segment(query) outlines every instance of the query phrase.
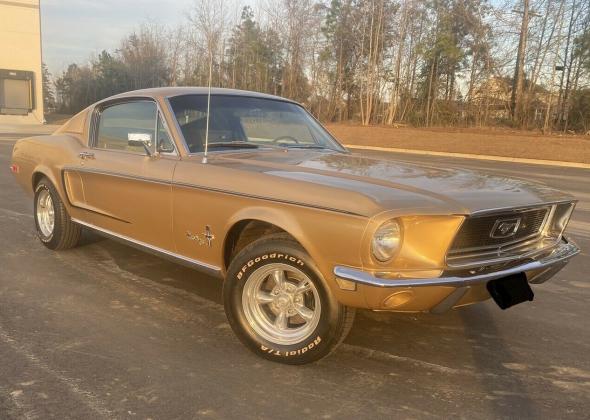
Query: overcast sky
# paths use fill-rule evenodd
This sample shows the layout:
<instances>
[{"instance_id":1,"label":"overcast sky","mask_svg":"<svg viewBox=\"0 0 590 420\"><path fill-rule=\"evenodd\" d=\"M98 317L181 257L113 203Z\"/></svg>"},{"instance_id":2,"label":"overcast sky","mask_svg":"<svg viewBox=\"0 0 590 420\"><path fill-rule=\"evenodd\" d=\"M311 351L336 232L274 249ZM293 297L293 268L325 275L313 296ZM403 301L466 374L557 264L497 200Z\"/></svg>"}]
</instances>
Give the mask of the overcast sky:
<instances>
[{"instance_id":1,"label":"overcast sky","mask_svg":"<svg viewBox=\"0 0 590 420\"><path fill-rule=\"evenodd\" d=\"M104 49L112 51L117 48L121 39L142 23L150 20L167 25L174 25L183 21L186 13L195 0L41 0L42 35L43 43L43 58L51 73L56 76L72 62L82 63L86 61L91 54L100 52Z\"/></svg>"}]
</instances>

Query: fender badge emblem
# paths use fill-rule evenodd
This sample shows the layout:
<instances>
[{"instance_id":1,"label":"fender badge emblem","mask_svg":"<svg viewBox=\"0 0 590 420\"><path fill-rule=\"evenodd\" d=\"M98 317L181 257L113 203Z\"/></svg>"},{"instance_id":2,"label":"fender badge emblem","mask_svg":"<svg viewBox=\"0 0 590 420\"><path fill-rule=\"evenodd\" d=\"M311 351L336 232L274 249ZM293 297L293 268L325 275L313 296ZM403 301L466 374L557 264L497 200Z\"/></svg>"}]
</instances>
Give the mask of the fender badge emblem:
<instances>
[{"instance_id":1,"label":"fender badge emblem","mask_svg":"<svg viewBox=\"0 0 590 420\"><path fill-rule=\"evenodd\" d=\"M198 234L194 234L189 231L186 232L186 235L189 240L196 241L199 245L203 245L207 244L207 246L212 247L212 242L215 238L214 234L212 233L209 225L206 225L203 233Z\"/></svg>"}]
</instances>

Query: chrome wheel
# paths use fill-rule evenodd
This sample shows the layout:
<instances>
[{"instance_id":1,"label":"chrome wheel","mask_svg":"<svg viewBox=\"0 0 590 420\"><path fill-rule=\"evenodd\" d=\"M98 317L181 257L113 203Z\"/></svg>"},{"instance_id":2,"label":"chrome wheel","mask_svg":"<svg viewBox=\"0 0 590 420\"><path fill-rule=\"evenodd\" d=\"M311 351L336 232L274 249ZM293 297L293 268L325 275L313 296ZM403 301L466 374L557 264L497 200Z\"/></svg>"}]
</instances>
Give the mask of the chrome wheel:
<instances>
[{"instance_id":1,"label":"chrome wheel","mask_svg":"<svg viewBox=\"0 0 590 420\"><path fill-rule=\"evenodd\" d=\"M248 277L242 293L242 304L245 316L249 324L258 335L270 342L281 345L288 345L298 343L309 337L316 328L320 320L321 310L320 298L316 287L306 274L292 266L278 263L272 263L259 268Z\"/></svg>"},{"instance_id":2,"label":"chrome wheel","mask_svg":"<svg viewBox=\"0 0 590 420\"><path fill-rule=\"evenodd\" d=\"M36 217L38 226L43 236L49 238L53 234L55 223L55 212L52 198L48 190L42 189L37 196Z\"/></svg>"}]
</instances>

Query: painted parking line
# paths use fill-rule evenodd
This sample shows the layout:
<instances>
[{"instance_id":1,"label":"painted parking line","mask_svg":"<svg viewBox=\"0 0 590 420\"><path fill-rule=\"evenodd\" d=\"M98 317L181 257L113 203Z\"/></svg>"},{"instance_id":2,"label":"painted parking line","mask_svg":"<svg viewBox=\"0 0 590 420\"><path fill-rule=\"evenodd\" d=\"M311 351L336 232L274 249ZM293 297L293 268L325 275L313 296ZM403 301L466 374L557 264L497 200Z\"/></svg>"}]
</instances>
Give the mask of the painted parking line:
<instances>
[{"instance_id":1,"label":"painted parking line","mask_svg":"<svg viewBox=\"0 0 590 420\"><path fill-rule=\"evenodd\" d=\"M493 161L520 163L536 165L555 166L573 168L590 169L590 164L572 162L568 162L548 160L532 159L505 157L500 156L484 155L471 154L448 152L441 152L420 150L392 148L373 146L350 145L346 143L345 147L357 150L365 150L387 152L402 153L418 155L438 156Z\"/></svg>"}]
</instances>

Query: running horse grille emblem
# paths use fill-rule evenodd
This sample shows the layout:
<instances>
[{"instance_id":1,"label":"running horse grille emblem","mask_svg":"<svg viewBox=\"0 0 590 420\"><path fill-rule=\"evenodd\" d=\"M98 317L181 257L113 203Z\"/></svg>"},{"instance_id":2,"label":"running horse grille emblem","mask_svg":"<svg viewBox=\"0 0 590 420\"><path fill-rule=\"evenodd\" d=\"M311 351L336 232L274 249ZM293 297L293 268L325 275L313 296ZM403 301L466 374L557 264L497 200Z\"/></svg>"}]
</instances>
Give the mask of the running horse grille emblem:
<instances>
[{"instance_id":1,"label":"running horse grille emblem","mask_svg":"<svg viewBox=\"0 0 590 420\"><path fill-rule=\"evenodd\" d=\"M514 236L517 232L520 226L521 218L512 218L508 219L497 219L490 233L490 237L495 239L508 238Z\"/></svg>"},{"instance_id":2,"label":"running horse grille emblem","mask_svg":"<svg viewBox=\"0 0 590 420\"><path fill-rule=\"evenodd\" d=\"M189 231L186 232L186 235L189 240L196 241L200 245L206 245L211 248L212 242L215 238L214 234L212 233L209 225L206 225L203 233L198 234L194 234Z\"/></svg>"}]
</instances>

